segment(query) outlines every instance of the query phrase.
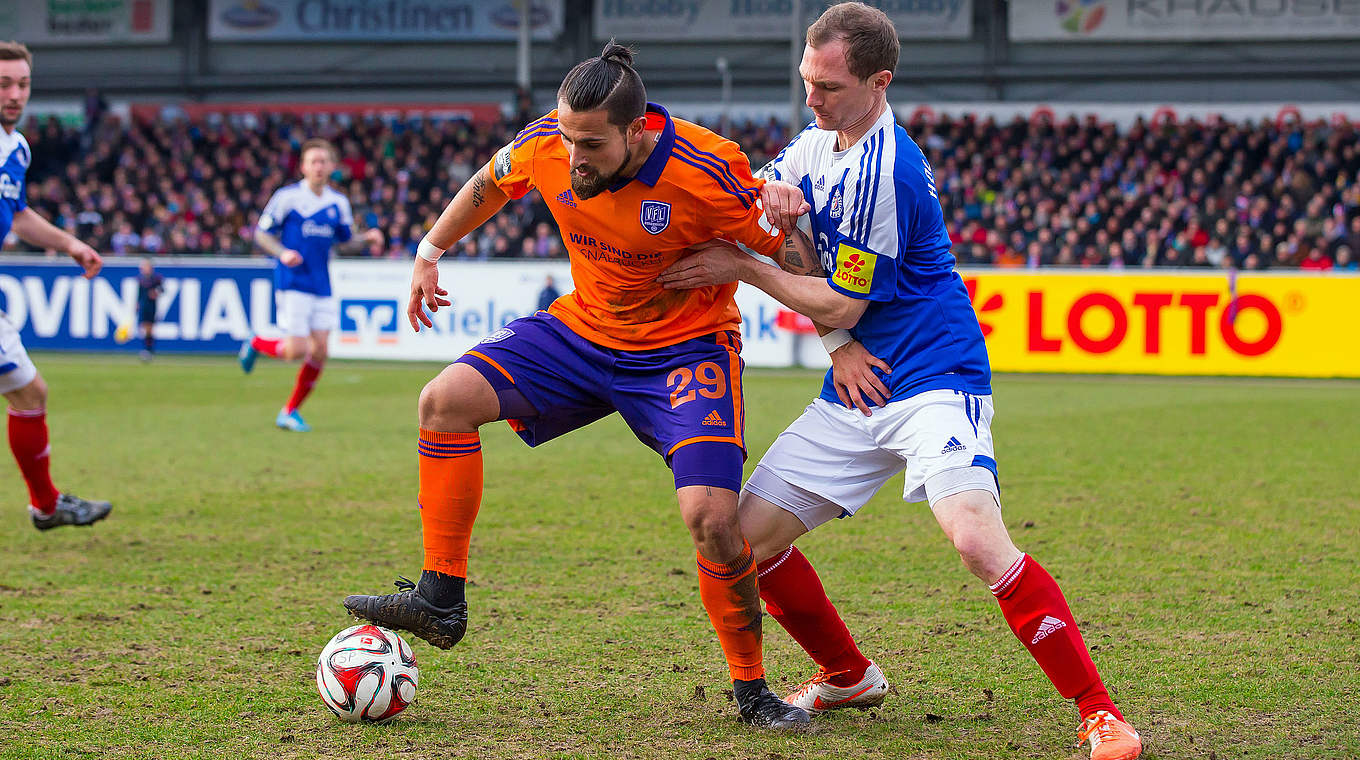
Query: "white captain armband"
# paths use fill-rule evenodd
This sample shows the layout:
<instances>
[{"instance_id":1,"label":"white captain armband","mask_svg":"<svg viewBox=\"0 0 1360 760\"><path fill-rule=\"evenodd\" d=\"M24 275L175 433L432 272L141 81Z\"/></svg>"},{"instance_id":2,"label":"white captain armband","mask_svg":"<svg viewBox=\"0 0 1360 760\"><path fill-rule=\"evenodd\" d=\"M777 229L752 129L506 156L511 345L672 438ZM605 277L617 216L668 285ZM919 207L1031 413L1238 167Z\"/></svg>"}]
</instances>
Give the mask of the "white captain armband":
<instances>
[{"instance_id":1,"label":"white captain armband","mask_svg":"<svg viewBox=\"0 0 1360 760\"><path fill-rule=\"evenodd\" d=\"M829 355L853 340L852 335L846 329L837 329L825 335L821 336L821 340L828 354Z\"/></svg>"},{"instance_id":2,"label":"white captain armband","mask_svg":"<svg viewBox=\"0 0 1360 760\"><path fill-rule=\"evenodd\" d=\"M429 241L428 237L422 239L418 246L417 255L421 258L432 263L437 262L444 253L446 249L441 249Z\"/></svg>"}]
</instances>

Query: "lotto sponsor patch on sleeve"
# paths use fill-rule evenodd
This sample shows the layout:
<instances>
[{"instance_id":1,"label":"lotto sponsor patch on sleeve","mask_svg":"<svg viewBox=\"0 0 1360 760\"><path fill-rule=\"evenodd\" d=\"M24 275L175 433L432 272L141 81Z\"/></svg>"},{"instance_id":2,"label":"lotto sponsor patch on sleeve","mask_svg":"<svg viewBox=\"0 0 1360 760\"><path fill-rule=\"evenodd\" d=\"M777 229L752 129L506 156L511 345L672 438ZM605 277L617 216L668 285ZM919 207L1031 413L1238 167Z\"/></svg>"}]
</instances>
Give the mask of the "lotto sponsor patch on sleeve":
<instances>
[{"instance_id":1,"label":"lotto sponsor patch on sleeve","mask_svg":"<svg viewBox=\"0 0 1360 760\"><path fill-rule=\"evenodd\" d=\"M872 286L875 268L878 257L872 253L842 242L838 248L835 269L830 278L833 284L848 292L869 295Z\"/></svg>"}]
</instances>

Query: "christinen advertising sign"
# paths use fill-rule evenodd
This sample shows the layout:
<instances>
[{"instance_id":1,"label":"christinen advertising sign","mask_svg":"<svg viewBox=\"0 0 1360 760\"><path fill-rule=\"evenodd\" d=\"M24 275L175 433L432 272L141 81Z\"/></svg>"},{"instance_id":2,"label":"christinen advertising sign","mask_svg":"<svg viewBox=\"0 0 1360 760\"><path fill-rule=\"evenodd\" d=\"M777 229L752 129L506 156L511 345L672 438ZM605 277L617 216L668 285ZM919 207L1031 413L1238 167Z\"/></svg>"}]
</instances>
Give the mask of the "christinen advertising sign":
<instances>
[{"instance_id":1,"label":"christinen advertising sign","mask_svg":"<svg viewBox=\"0 0 1360 760\"><path fill-rule=\"evenodd\" d=\"M166 43L170 38L171 0L9 0L0 3L0 39L15 39L30 45L117 44Z\"/></svg>"},{"instance_id":2,"label":"christinen advertising sign","mask_svg":"<svg viewBox=\"0 0 1360 760\"><path fill-rule=\"evenodd\" d=\"M1009 0L1010 39L1017 41L1091 41L1134 40L1145 41L1327 38L1360 37L1360 3L1355 0Z\"/></svg>"},{"instance_id":3,"label":"christinen advertising sign","mask_svg":"<svg viewBox=\"0 0 1360 760\"><path fill-rule=\"evenodd\" d=\"M788 40L791 34L791 16L796 5L802 3L804 28L833 3L823 0L597 0L594 4L594 31L598 38L618 37L630 40ZM865 0L868 4L883 10L893 21L900 38L943 38L962 39L971 36L972 0Z\"/></svg>"},{"instance_id":4,"label":"christinen advertising sign","mask_svg":"<svg viewBox=\"0 0 1360 760\"><path fill-rule=\"evenodd\" d=\"M1360 330L1356 330L1355 305L1360 302L1360 277L1354 275L1302 273L1294 274L1175 274L1042 272L1020 273L971 269L963 275L985 335L993 368L997 371L1325 377L1360 377Z\"/></svg>"},{"instance_id":5,"label":"christinen advertising sign","mask_svg":"<svg viewBox=\"0 0 1360 760\"><path fill-rule=\"evenodd\" d=\"M446 41L513 40L517 38L520 14L517 3L500 0L210 0L208 34L210 39L228 41L278 41L283 40ZM533 38L537 40L555 39L561 32L563 23L563 0L531 0L529 15Z\"/></svg>"}]
</instances>

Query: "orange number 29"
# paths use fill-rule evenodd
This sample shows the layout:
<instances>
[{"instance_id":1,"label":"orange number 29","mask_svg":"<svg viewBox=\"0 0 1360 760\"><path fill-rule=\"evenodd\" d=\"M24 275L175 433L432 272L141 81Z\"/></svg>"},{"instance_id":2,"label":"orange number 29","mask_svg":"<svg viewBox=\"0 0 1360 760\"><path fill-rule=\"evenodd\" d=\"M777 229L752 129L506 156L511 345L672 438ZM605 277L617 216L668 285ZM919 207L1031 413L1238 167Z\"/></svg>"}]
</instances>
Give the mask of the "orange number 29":
<instances>
[{"instance_id":1,"label":"orange number 29","mask_svg":"<svg viewBox=\"0 0 1360 760\"><path fill-rule=\"evenodd\" d=\"M703 362L692 370L686 367L679 368L671 372L667 379L667 387L672 389L670 398L673 409L696 398L696 389L686 390L693 381L698 380L697 394L710 399L718 399L723 397L727 379L720 365L713 362Z\"/></svg>"}]
</instances>

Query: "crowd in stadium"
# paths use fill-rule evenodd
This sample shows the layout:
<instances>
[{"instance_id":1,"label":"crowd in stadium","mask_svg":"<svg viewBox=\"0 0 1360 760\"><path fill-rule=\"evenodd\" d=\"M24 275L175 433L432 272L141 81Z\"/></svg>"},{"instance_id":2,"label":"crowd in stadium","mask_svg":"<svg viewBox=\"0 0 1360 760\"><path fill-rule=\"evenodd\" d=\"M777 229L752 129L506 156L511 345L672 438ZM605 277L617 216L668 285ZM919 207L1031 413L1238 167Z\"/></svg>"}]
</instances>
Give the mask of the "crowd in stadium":
<instances>
[{"instance_id":1,"label":"crowd in stadium","mask_svg":"<svg viewBox=\"0 0 1360 760\"><path fill-rule=\"evenodd\" d=\"M944 119L907 125L930 160L957 258L962 266L1197 267L1356 269L1360 243L1360 155L1354 127L1285 124L1137 125L1123 132L1093 119L1006 123ZM172 119L126 124L110 116L85 132L49 121L28 123L26 134L33 148L28 202L58 225L111 254L260 254L251 241L257 216L274 189L297 179L297 148L307 136L327 136L339 149L340 164L334 182L351 200L358 226L382 229L387 242L369 256L409 258L449 197L516 129L510 124L476 126L460 121L238 115L194 122ZM546 207L532 192L456 248L464 259L559 257L566 255ZM731 131L758 168L787 142L787 131L774 122L739 125Z\"/></svg>"}]
</instances>

